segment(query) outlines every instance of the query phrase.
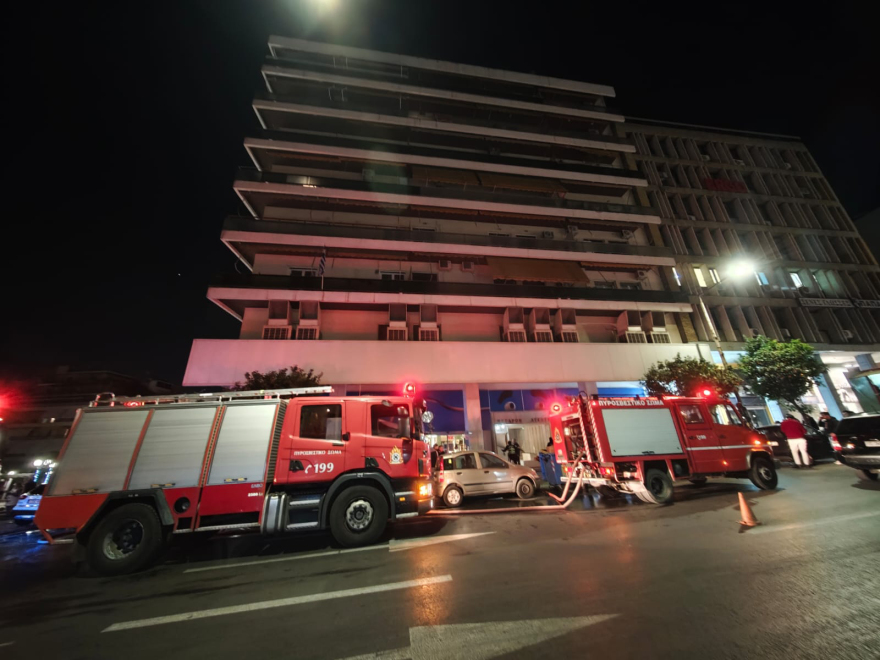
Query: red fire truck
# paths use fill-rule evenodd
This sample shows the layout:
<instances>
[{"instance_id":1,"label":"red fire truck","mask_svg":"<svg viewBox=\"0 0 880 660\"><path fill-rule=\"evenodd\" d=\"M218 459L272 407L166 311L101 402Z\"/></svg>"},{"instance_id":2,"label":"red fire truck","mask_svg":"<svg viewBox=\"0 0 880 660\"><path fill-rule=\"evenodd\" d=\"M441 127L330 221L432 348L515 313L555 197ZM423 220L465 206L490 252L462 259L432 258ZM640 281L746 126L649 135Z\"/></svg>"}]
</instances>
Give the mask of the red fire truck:
<instances>
[{"instance_id":1,"label":"red fire truck","mask_svg":"<svg viewBox=\"0 0 880 660\"><path fill-rule=\"evenodd\" d=\"M661 504L672 500L674 480L688 480L696 485L704 485L708 477L747 477L760 489L776 489L777 477L769 440L749 428L731 403L708 392L705 398L668 397L606 398L578 396L565 403L552 403L550 419L556 458L569 478L582 469L584 482L598 488L605 487L634 494L645 502Z\"/></svg>"},{"instance_id":2,"label":"red fire truck","mask_svg":"<svg viewBox=\"0 0 880 660\"><path fill-rule=\"evenodd\" d=\"M389 521L418 515L433 507L428 447L420 438L424 401L414 400L415 387L408 383L401 397L334 397L330 387L161 397L105 398L78 412L34 522L49 541L74 533L78 552L96 572L109 575L133 572L154 561L168 535L224 530L258 530L264 534L328 528L340 545L355 546L376 542Z\"/></svg>"}]
</instances>

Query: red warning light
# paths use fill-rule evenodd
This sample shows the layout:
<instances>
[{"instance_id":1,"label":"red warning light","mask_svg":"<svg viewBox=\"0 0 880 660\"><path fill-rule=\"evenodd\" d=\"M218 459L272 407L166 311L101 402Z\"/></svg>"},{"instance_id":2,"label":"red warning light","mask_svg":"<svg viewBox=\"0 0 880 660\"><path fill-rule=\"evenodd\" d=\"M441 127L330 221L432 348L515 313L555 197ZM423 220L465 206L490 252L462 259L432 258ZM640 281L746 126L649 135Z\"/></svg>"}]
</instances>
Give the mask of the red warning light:
<instances>
[{"instance_id":1,"label":"red warning light","mask_svg":"<svg viewBox=\"0 0 880 660\"><path fill-rule=\"evenodd\" d=\"M403 392L404 396L411 397L415 396L416 391L416 386L412 383L408 382L403 385Z\"/></svg>"},{"instance_id":2,"label":"red warning light","mask_svg":"<svg viewBox=\"0 0 880 660\"><path fill-rule=\"evenodd\" d=\"M141 401L126 401L123 405L126 407L139 407L144 405L145 404Z\"/></svg>"},{"instance_id":3,"label":"red warning light","mask_svg":"<svg viewBox=\"0 0 880 660\"><path fill-rule=\"evenodd\" d=\"M550 409L552 414L557 414L561 412L562 410L562 406L560 403L556 402L552 404Z\"/></svg>"},{"instance_id":4,"label":"red warning light","mask_svg":"<svg viewBox=\"0 0 880 660\"><path fill-rule=\"evenodd\" d=\"M711 396L712 392L710 389L706 389L702 390L702 395L707 397L710 396Z\"/></svg>"}]
</instances>

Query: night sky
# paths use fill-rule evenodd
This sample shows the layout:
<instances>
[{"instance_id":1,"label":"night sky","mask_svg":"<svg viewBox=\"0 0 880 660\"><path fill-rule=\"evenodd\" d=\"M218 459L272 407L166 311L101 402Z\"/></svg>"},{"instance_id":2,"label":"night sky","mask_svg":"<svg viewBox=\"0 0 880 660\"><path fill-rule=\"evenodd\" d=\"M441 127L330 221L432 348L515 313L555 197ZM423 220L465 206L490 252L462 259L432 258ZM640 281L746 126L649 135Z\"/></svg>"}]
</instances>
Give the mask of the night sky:
<instances>
[{"instance_id":1,"label":"night sky","mask_svg":"<svg viewBox=\"0 0 880 660\"><path fill-rule=\"evenodd\" d=\"M259 127L249 102L262 81L258 71L271 33L613 85L618 90L614 106L632 116L802 136L854 220L880 205L880 111L876 96L879 59L873 45L875 25L853 5L835 1L818 11L794 2L776 10L771 3L700 3L686 9L669 9L679 3L430 1L310 0L171 3L9 3L4 16L7 111L6 132L16 154L7 158L3 254L5 262L0 370L24 373L65 363L73 368L105 369L181 382L193 337L236 337L238 323L205 299L212 274L234 271L235 257L218 241L224 215L243 211L230 187L236 166L251 164L241 145L243 136ZM878 254L878 228L860 227Z\"/></svg>"}]
</instances>

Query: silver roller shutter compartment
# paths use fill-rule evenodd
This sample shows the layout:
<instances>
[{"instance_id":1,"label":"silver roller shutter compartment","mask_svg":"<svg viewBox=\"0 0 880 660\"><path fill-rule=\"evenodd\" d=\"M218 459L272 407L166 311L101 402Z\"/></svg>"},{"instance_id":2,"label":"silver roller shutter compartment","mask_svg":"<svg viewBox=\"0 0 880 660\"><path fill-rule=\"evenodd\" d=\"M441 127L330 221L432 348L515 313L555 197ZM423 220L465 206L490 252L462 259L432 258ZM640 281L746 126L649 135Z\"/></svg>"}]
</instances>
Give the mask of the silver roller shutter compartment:
<instances>
[{"instance_id":1,"label":"silver roller shutter compartment","mask_svg":"<svg viewBox=\"0 0 880 660\"><path fill-rule=\"evenodd\" d=\"M220 485L232 480L251 482L262 482L265 473L267 452L273 431L273 425L279 402L268 403L228 405L224 413L207 485Z\"/></svg>"},{"instance_id":2,"label":"silver roller shutter compartment","mask_svg":"<svg viewBox=\"0 0 880 660\"><path fill-rule=\"evenodd\" d=\"M53 480L51 495L67 495L76 490L89 490L94 489L98 492L108 492L122 489L136 444L148 415L148 410L124 411L106 411L94 412L83 411L63 458L57 474Z\"/></svg>"},{"instance_id":3,"label":"silver roller shutter compartment","mask_svg":"<svg viewBox=\"0 0 880 660\"><path fill-rule=\"evenodd\" d=\"M636 456L658 454L682 453L678 435L669 408L661 409L634 410L626 409L604 409L602 412L609 442L613 456Z\"/></svg>"},{"instance_id":4,"label":"silver roller shutter compartment","mask_svg":"<svg viewBox=\"0 0 880 660\"><path fill-rule=\"evenodd\" d=\"M180 487L198 486L204 456L217 408L212 407L160 409L155 410L138 455L129 486L129 490L150 488L155 486Z\"/></svg>"}]
</instances>

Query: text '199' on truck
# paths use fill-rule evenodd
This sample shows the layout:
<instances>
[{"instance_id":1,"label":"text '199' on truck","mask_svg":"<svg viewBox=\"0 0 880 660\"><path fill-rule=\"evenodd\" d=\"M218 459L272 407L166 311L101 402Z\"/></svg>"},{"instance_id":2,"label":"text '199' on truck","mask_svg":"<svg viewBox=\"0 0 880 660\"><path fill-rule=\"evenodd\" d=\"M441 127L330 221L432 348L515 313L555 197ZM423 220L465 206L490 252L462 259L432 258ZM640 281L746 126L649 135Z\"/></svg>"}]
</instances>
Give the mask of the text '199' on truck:
<instances>
[{"instance_id":1,"label":"text '199' on truck","mask_svg":"<svg viewBox=\"0 0 880 660\"><path fill-rule=\"evenodd\" d=\"M730 402L707 392L704 397L665 397L603 398L580 395L563 404L558 402L551 405L550 421L555 455L568 479L578 480L597 488L604 487L631 494L648 503L664 504L672 501L674 481L689 481L698 486L705 484L709 477L749 478L760 489L775 489L778 481L770 445L766 437L750 428Z\"/></svg>"},{"instance_id":2,"label":"text '199' on truck","mask_svg":"<svg viewBox=\"0 0 880 660\"><path fill-rule=\"evenodd\" d=\"M231 530L274 534L326 528L343 547L376 543L389 521L427 513L433 504L428 446L420 438L424 401L415 400L415 388L408 382L401 397L334 397L330 387L158 397L101 398L78 413L34 522L49 542L73 534L77 549L94 571L108 576L140 570L155 560L169 535Z\"/></svg>"}]
</instances>

